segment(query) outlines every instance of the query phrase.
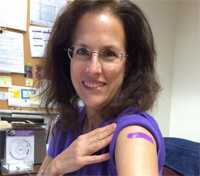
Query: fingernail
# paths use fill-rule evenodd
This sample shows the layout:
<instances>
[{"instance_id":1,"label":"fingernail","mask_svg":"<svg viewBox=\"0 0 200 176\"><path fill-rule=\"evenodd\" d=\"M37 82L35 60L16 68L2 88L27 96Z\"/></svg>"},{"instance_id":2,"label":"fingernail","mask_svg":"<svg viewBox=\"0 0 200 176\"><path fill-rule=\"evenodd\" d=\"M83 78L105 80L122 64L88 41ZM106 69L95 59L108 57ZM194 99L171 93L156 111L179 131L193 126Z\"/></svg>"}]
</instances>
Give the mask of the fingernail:
<instances>
[{"instance_id":1,"label":"fingernail","mask_svg":"<svg viewBox=\"0 0 200 176\"><path fill-rule=\"evenodd\" d=\"M117 126L117 124L115 123L113 123L111 124L113 128L116 128Z\"/></svg>"}]
</instances>

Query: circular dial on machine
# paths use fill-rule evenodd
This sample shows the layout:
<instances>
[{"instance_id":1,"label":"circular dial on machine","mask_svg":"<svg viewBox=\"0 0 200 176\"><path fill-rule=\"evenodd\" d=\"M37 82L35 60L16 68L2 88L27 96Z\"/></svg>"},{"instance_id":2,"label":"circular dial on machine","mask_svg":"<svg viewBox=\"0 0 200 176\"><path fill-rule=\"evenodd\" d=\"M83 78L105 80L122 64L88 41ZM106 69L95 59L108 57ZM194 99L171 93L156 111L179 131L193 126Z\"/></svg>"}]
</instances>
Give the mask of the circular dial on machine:
<instances>
[{"instance_id":1,"label":"circular dial on machine","mask_svg":"<svg viewBox=\"0 0 200 176\"><path fill-rule=\"evenodd\" d=\"M23 139L15 139L17 140L13 140L12 143L12 144L9 151L10 155L14 158L12 159L18 160L22 160L26 159L29 155L31 151L32 150L31 145L27 140Z\"/></svg>"}]
</instances>

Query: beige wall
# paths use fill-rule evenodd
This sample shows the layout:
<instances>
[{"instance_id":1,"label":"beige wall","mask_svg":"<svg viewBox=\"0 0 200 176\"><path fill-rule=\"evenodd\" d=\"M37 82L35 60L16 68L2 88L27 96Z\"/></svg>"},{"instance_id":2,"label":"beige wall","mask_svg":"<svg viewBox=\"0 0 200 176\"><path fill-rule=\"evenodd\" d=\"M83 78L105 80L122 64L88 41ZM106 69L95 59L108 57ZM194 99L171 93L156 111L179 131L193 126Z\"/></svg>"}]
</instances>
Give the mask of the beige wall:
<instances>
[{"instance_id":1,"label":"beige wall","mask_svg":"<svg viewBox=\"0 0 200 176\"><path fill-rule=\"evenodd\" d=\"M173 68L172 66L173 62L174 48L173 46L175 42L175 37L176 15L176 3L167 1L143 0L133 0L142 8L151 24L153 33L154 35L157 52L157 70L161 84L162 88L162 92L161 92L158 100L154 109L152 113L155 118L159 124L164 135L165 136L169 136L170 123L171 99L171 94L172 76Z\"/></svg>"},{"instance_id":2,"label":"beige wall","mask_svg":"<svg viewBox=\"0 0 200 176\"><path fill-rule=\"evenodd\" d=\"M196 141L200 141L200 0L195 2L191 3L186 2L179 5L177 10L178 16L176 31L176 37L174 58L174 62L173 67L174 67L172 84L172 100L171 105L170 128L170 136L182 137Z\"/></svg>"},{"instance_id":3,"label":"beige wall","mask_svg":"<svg viewBox=\"0 0 200 176\"><path fill-rule=\"evenodd\" d=\"M157 68L163 90L161 93L157 103L152 113L158 122L164 135L167 136L180 137L200 142L200 1L198 0L132 0L135 2L143 9L151 23L155 39L158 56L158 63Z\"/></svg>"}]
</instances>

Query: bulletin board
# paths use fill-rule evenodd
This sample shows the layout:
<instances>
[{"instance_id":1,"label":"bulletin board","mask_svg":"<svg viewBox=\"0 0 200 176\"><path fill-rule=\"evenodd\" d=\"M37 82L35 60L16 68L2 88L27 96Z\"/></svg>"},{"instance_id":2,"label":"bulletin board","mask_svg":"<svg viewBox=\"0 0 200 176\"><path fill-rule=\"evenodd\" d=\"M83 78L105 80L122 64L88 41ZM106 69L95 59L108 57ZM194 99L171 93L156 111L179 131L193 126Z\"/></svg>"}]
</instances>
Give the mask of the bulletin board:
<instances>
[{"instance_id":1,"label":"bulletin board","mask_svg":"<svg viewBox=\"0 0 200 176\"><path fill-rule=\"evenodd\" d=\"M34 87L36 84L38 80L37 79L35 76L34 69L39 66L43 67L45 63L45 58L34 57L34 59L31 55L30 45L29 30L28 31L30 24L30 0L28 0L27 3L27 19L26 30L15 29L13 28L2 26L5 28L2 28L2 32L7 31L11 31L15 32L20 33L23 35L24 53L24 65L28 65L32 67L32 73L33 73L32 77L33 85L30 87ZM0 72L0 76L6 76L11 77L13 86L27 86L26 83L27 77L25 77L25 74L21 73L8 73ZM18 107L10 106L8 105L8 101L2 100L0 100L0 110L27 110L39 111L43 110L38 108L40 107ZM8 92L8 88L6 87L0 87L0 92ZM1 18L3 18L3 16L0 17Z\"/></svg>"}]
</instances>

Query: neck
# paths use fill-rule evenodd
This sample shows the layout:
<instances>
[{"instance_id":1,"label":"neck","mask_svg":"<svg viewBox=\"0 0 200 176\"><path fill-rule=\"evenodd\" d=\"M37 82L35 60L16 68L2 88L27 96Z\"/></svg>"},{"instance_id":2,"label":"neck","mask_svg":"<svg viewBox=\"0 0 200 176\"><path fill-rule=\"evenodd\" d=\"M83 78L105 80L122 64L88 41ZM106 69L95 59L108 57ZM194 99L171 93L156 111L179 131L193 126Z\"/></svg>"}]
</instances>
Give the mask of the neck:
<instances>
[{"instance_id":1,"label":"neck","mask_svg":"<svg viewBox=\"0 0 200 176\"><path fill-rule=\"evenodd\" d=\"M88 108L86 108L86 117L84 127L84 131L90 131L96 128L102 121L102 119L99 111Z\"/></svg>"}]
</instances>

